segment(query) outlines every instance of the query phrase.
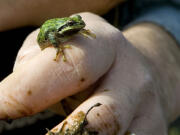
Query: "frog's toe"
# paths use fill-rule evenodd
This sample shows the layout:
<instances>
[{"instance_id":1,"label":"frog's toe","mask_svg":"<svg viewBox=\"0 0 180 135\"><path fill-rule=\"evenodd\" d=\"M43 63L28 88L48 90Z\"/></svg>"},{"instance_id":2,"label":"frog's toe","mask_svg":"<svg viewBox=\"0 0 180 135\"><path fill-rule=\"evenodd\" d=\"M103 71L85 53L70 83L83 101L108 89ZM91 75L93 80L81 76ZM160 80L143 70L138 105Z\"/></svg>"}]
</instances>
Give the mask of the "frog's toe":
<instances>
[{"instance_id":1,"label":"frog's toe","mask_svg":"<svg viewBox=\"0 0 180 135\"><path fill-rule=\"evenodd\" d=\"M57 61L58 61L59 57L59 54L56 54L56 57L52 60Z\"/></svg>"},{"instance_id":2,"label":"frog's toe","mask_svg":"<svg viewBox=\"0 0 180 135\"><path fill-rule=\"evenodd\" d=\"M61 53L61 50L58 48L57 47L56 57L52 60L57 61L58 61Z\"/></svg>"},{"instance_id":3,"label":"frog's toe","mask_svg":"<svg viewBox=\"0 0 180 135\"><path fill-rule=\"evenodd\" d=\"M63 48L66 48L71 49L71 45L64 45Z\"/></svg>"},{"instance_id":4,"label":"frog's toe","mask_svg":"<svg viewBox=\"0 0 180 135\"><path fill-rule=\"evenodd\" d=\"M59 55L55 55L57 56L52 60L57 61L59 60Z\"/></svg>"},{"instance_id":5,"label":"frog's toe","mask_svg":"<svg viewBox=\"0 0 180 135\"><path fill-rule=\"evenodd\" d=\"M57 49L56 56L54 59L54 61L58 61L60 56L61 54L62 56L62 58L65 63L67 61L66 57L64 53L64 49L68 48L72 48L71 47L70 45L63 45L65 46L60 46L57 48L55 49Z\"/></svg>"},{"instance_id":6,"label":"frog's toe","mask_svg":"<svg viewBox=\"0 0 180 135\"><path fill-rule=\"evenodd\" d=\"M65 63L67 60L64 54L63 54L62 58Z\"/></svg>"}]
</instances>

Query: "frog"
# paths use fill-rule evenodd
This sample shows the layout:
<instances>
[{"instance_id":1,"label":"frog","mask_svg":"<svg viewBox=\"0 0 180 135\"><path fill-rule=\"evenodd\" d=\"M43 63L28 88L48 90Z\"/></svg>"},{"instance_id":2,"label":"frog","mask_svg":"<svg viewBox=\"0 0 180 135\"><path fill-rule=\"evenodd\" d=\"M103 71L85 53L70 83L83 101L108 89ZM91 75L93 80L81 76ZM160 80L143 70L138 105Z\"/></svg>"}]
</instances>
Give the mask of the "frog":
<instances>
[{"instance_id":1,"label":"frog","mask_svg":"<svg viewBox=\"0 0 180 135\"><path fill-rule=\"evenodd\" d=\"M85 29L86 24L85 23L80 15L73 15L69 17L57 18L53 18L48 20L44 22L40 28L40 30L37 37L37 41L41 50L43 50L48 47L54 47L56 50L56 56L54 59L56 62L58 59L60 54L62 54L62 57L63 61L66 61L66 58L64 53L64 49L68 48L72 48L71 47L70 45L62 45L75 35L78 34L80 34L86 37L90 37L89 36L94 38L97 36L89 30L87 29Z\"/></svg>"},{"instance_id":2,"label":"frog","mask_svg":"<svg viewBox=\"0 0 180 135\"><path fill-rule=\"evenodd\" d=\"M73 123L69 125L67 121L64 121L64 122L61 128L58 132L53 132L47 129L48 131L48 135L98 135L98 132L96 131L91 131L85 127L87 126L85 125L89 125L88 124L87 116L91 110L95 107L97 107L103 104L99 103L97 103L95 104L89 108L87 112L85 113L82 111L78 112L77 114L72 117L72 119ZM65 129L65 128L68 124L68 128Z\"/></svg>"}]
</instances>

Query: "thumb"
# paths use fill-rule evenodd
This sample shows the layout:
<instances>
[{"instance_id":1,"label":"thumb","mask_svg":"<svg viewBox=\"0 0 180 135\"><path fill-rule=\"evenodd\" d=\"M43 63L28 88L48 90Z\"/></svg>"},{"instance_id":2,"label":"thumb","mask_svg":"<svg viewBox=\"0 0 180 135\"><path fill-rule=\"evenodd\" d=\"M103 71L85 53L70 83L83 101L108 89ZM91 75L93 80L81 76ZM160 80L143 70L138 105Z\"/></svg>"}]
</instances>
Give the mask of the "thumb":
<instances>
[{"instance_id":1,"label":"thumb","mask_svg":"<svg viewBox=\"0 0 180 135\"><path fill-rule=\"evenodd\" d=\"M117 134L121 128L118 119L114 113L113 104L112 106L109 99L109 102L111 104L104 103L107 102L108 102L108 98L103 98L103 100L101 100L101 96L93 96L82 104L69 116L61 123L54 128L50 131L48 131L47 135L51 135L67 133L72 133L72 134L81 132L83 134L87 133L88 134L92 133L93 135L100 134Z\"/></svg>"}]
</instances>

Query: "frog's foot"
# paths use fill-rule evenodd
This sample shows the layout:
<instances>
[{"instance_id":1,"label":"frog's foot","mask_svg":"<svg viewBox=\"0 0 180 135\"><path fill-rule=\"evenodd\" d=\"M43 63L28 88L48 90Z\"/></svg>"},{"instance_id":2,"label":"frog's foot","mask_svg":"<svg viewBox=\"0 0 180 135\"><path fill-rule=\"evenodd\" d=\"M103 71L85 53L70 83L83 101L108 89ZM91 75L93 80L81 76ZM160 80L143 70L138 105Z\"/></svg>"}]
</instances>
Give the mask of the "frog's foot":
<instances>
[{"instance_id":1,"label":"frog's foot","mask_svg":"<svg viewBox=\"0 0 180 135\"><path fill-rule=\"evenodd\" d=\"M64 53L64 49L68 48L72 48L71 47L70 45L63 45L65 46L61 46L57 48L56 57L55 56L54 61L58 61L59 59L59 57L62 53L62 58L65 63L67 60Z\"/></svg>"},{"instance_id":2,"label":"frog's foot","mask_svg":"<svg viewBox=\"0 0 180 135\"><path fill-rule=\"evenodd\" d=\"M87 116L91 110L95 107L101 106L103 104L99 103L94 104L92 107L89 108L85 115L84 122L83 120L83 124L85 127L88 123L87 118Z\"/></svg>"},{"instance_id":3,"label":"frog's foot","mask_svg":"<svg viewBox=\"0 0 180 135\"><path fill-rule=\"evenodd\" d=\"M59 59L60 54L64 53L63 52L63 50L62 49L58 47L59 48L55 48L57 49L56 52L56 58L55 56L54 61L58 61Z\"/></svg>"},{"instance_id":4,"label":"frog's foot","mask_svg":"<svg viewBox=\"0 0 180 135\"><path fill-rule=\"evenodd\" d=\"M62 47L62 57L64 62L68 61L67 60L64 53L64 49L67 49L65 48L71 49L71 46L69 45L65 45L63 46Z\"/></svg>"},{"instance_id":5,"label":"frog's foot","mask_svg":"<svg viewBox=\"0 0 180 135\"><path fill-rule=\"evenodd\" d=\"M79 31L79 33L88 38L89 36L93 38L96 38L96 35L89 30L87 29L83 29Z\"/></svg>"}]
</instances>

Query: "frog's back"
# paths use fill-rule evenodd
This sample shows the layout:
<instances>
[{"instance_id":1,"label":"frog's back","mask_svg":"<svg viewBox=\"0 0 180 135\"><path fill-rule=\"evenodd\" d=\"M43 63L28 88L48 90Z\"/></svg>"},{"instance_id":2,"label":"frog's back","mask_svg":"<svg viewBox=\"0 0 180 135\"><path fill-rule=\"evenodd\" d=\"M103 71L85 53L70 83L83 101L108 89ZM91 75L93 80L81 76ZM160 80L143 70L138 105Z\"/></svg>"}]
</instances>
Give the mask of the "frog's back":
<instances>
[{"instance_id":1,"label":"frog's back","mask_svg":"<svg viewBox=\"0 0 180 135\"><path fill-rule=\"evenodd\" d=\"M60 27L64 25L64 23L69 19L66 17L64 18L56 18L50 19L44 22L45 23L41 26L40 31L38 37L38 42L44 42L46 37L47 33L52 32L53 32L57 31Z\"/></svg>"}]
</instances>

